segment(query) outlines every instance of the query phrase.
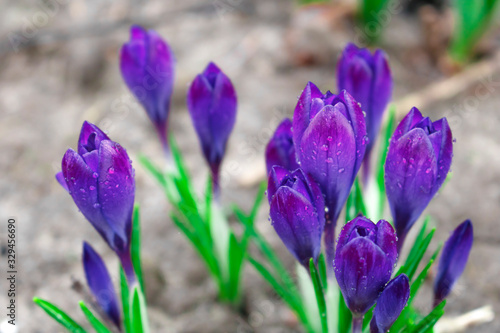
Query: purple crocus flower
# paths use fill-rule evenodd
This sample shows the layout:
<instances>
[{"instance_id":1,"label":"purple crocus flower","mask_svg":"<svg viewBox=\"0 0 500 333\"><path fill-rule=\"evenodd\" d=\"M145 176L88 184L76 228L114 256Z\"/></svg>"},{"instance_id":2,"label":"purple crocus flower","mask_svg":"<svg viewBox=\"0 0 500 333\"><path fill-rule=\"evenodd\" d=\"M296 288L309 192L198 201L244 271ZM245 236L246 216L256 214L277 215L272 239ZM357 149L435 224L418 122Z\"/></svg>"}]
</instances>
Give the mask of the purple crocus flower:
<instances>
[{"instance_id":1,"label":"purple crocus flower","mask_svg":"<svg viewBox=\"0 0 500 333\"><path fill-rule=\"evenodd\" d=\"M362 317L376 301L385 286L390 279L395 264L397 260L396 235L391 225L386 220L380 220L376 225L368 219L362 216L358 216L343 227L338 240L334 263L334 269L336 278L347 305L353 314L354 319Z\"/></svg>"},{"instance_id":2,"label":"purple crocus flower","mask_svg":"<svg viewBox=\"0 0 500 333\"><path fill-rule=\"evenodd\" d=\"M269 174L268 189L267 193L270 204L270 217L272 224L278 235L288 249L301 264L309 271L309 261L312 257L316 263L320 252L321 244L321 237L325 223L324 212L325 208L324 201L320 188L311 177L307 175L300 169L291 172L284 168L279 166L274 166Z\"/></svg>"},{"instance_id":3,"label":"purple crocus flower","mask_svg":"<svg viewBox=\"0 0 500 333\"><path fill-rule=\"evenodd\" d=\"M272 167L276 165L281 166L288 170L292 171L298 169L299 165L296 158L295 148L293 144L292 126L292 122L289 118L285 118L277 128L273 136L267 145L265 154L266 158L267 175L271 171Z\"/></svg>"},{"instance_id":4,"label":"purple crocus flower","mask_svg":"<svg viewBox=\"0 0 500 333\"><path fill-rule=\"evenodd\" d=\"M55 176L61 185L69 192L78 208L120 258L129 279L135 279L130 257L130 245L131 229L135 190L134 171L125 149L117 143L113 141L95 125L85 121L81 130L77 152L72 149L67 150L62 161L62 171Z\"/></svg>"},{"instance_id":5,"label":"purple crocus flower","mask_svg":"<svg viewBox=\"0 0 500 333\"><path fill-rule=\"evenodd\" d=\"M120 312L114 287L109 273L102 259L96 251L86 242L83 243L83 264L87 282L90 289L95 298L96 301L103 311L119 329L121 325L120 316Z\"/></svg>"},{"instance_id":6,"label":"purple crocus flower","mask_svg":"<svg viewBox=\"0 0 500 333\"><path fill-rule=\"evenodd\" d=\"M377 300L377 302L370 325L370 333L387 333L397 319L406 305L410 295L410 290L409 279L405 274L401 274L389 282Z\"/></svg>"},{"instance_id":7,"label":"purple crocus flower","mask_svg":"<svg viewBox=\"0 0 500 333\"><path fill-rule=\"evenodd\" d=\"M398 250L402 248L406 235L443 183L451 165L453 145L451 130L445 117L432 123L428 116L424 118L417 108L413 108L397 127L391 139L385 165L385 181L386 191L398 237Z\"/></svg>"},{"instance_id":8,"label":"purple crocus flower","mask_svg":"<svg viewBox=\"0 0 500 333\"><path fill-rule=\"evenodd\" d=\"M236 120L237 99L236 92L230 80L212 61L205 69L204 72L196 76L188 91L187 98L187 104L191 117L194 126L199 138L202 150L211 170L215 193L218 193L219 187L219 172L221 163L224 156L227 142Z\"/></svg>"},{"instance_id":9,"label":"purple crocus flower","mask_svg":"<svg viewBox=\"0 0 500 333\"><path fill-rule=\"evenodd\" d=\"M369 140L364 159L364 168L365 180L369 173L369 160L371 150L376 140L380 127L384 112L392 96L393 81L385 52L378 48L372 55L368 49L364 48L359 48L350 42L345 48L337 64L337 86L339 90L345 90L351 94L355 100L361 104L361 109L366 113L366 127Z\"/></svg>"},{"instance_id":10,"label":"purple crocus flower","mask_svg":"<svg viewBox=\"0 0 500 333\"><path fill-rule=\"evenodd\" d=\"M154 125L157 131L165 151L169 154L167 131L167 123L171 98L174 82L174 71L175 59L172 51L167 43L162 39L158 33L152 30L148 31L139 26L132 26L130 30L130 40L122 46L120 60L120 67L123 79L131 91L143 106Z\"/></svg>"},{"instance_id":11,"label":"purple crocus flower","mask_svg":"<svg viewBox=\"0 0 500 333\"><path fill-rule=\"evenodd\" d=\"M348 92L342 91L338 96L328 92L324 95L313 83L309 82L299 98L293 117L293 139L299 162L302 169L317 181L325 197L325 203L328 210L325 232L325 244L328 263L333 260L336 222L341 210L345 203L363 159L368 141L364 115L358 104Z\"/></svg>"},{"instance_id":12,"label":"purple crocus flower","mask_svg":"<svg viewBox=\"0 0 500 333\"><path fill-rule=\"evenodd\" d=\"M455 283L464 271L469 256L473 241L473 226L470 220L467 220L457 227L446 242L443 249L434 286L434 306L436 306L448 296Z\"/></svg>"}]
</instances>

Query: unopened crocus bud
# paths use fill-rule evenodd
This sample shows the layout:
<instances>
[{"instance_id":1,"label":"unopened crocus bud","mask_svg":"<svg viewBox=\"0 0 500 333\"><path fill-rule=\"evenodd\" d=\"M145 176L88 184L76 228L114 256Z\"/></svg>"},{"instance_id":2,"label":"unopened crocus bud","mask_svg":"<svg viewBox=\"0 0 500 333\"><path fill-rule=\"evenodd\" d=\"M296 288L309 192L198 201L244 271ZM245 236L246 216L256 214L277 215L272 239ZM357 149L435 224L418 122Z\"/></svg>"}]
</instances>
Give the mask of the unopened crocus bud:
<instances>
[{"instance_id":1,"label":"unopened crocus bud","mask_svg":"<svg viewBox=\"0 0 500 333\"><path fill-rule=\"evenodd\" d=\"M109 273L102 259L96 251L86 242L83 243L83 265L87 283L97 303L112 322L119 328L121 327L120 314L116 293Z\"/></svg>"},{"instance_id":2,"label":"unopened crocus bud","mask_svg":"<svg viewBox=\"0 0 500 333\"><path fill-rule=\"evenodd\" d=\"M367 177L369 170L369 161L370 153L378 134L384 113L391 99L392 95L393 82L386 54L378 48L372 55L367 48L359 48L355 45L351 43L345 47L337 64L337 86L339 90L346 90L357 102L361 104L361 109L366 113L366 123L367 135L369 139L364 160L365 177Z\"/></svg>"},{"instance_id":3,"label":"unopened crocus bud","mask_svg":"<svg viewBox=\"0 0 500 333\"><path fill-rule=\"evenodd\" d=\"M343 227L338 240L334 263L334 269L336 278L347 306L352 312L354 317L362 317L374 304L390 278L395 264L397 260L396 235L391 225L386 220L381 220L376 224L362 216L358 216Z\"/></svg>"},{"instance_id":4,"label":"unopened crocus bud","mask_svg":"<svg viewBox=\"0 0 500 333\"><path fill-rule=\"evenodd\" d=\"M432 123L428 116L424 118L417 108L413 108L397 127L391 139L385 165L385 184L387 196L394 221L395 228L398 236L398 250L401 249L407 234L443 183L451 166L453 145L451 130L445 117Z\"/></svg>"},{"instance_id":5,"label":"unopened crocus bud","mask_svg":"<svg viewBox=\"0 0 500 333\"><path fill-rule=\"evenodd\" d=\"M410 290L409 279L405 274L401 274L389 282L377 300L376 305L370 325L370 333L387 333L397 319L406 305L410 295Z\"/></svg>"},{"instance_id":6,"label":"unopened crocus bud","mask_svg":"<svg viewBox=\"0 0 500 333\"><path fill-rule=\"evenodd\" d=\"M155 127L157 131L165 151L169 154L167 131L167 124L174 81L174 75L175 59L172 51L170 47L161 37L158 33L152 30L148 31L139 26L132 26L130 30L130 40L121 47L120 66L122 76L128 87L144 108Z\"/></svg>"},{"instance_id":7,"label":"unopened crocus bud","mask_svg":"<svg viewBox=\"0 0 500 333\"><path fill-rule=\"evenodd\" d=\"M436 306L449 295L454 285L463 272L467 263L473 241L473 226L470 220L467 220L457 227L446 242L443 248L434 285L434 306Z\"/></svg>"},{"instance_id":8,"label":"unopened crocus bud","mask_svg":"<svg viewBox=\"0 0 500 333\"><path fill-rule=\"evenodd\" d=\"M295 148L293 144L292 123L289 118L285 118L277 128L272 137L267 145L265 154L266 160L267 173L268 175L274 165L281 166L290 171L296 170L299 166L298 161L297 163Z\"/></svg>"},{"instance_id":9,"label":"unopened crocus bud","mask_svg":"<svg viewBox=\"0 0 500 333\"><path fill-rule=\"evenodd\" d=\"M135 190L134 171L126 151L122 146L112 140L96 126L88 122L84 122L80 135L77 152L72 149L67 150L62 161L62 171L56 177L63 187L69 192L78 208L120 258L129 279L133 279L134 275L132 265L130 261L130 245L132 218Z\"/></svg>"},{"instance_id":10,"label":"unopened crocus bud","mask_svg":"<svg viewBox=\"0 0 500 333\"><path fill-rule=\"evenodd\" d=\"M270 204L270 217L272 224L278 235L288 249L294 256L297 260L309 270L309 261L312 257L316 263L320 252L321 244L321 237L325 223L324 212L324 199L319 187L312 178L299 169L291 172L286 169L279 166L274 166L270 172L267 193Z\"/></svg>"},{"instance_id":11,"label":"unopened crocus bud","mask_svg":"<svg viewBox=\"0 0 500 333\"><path fill-rule=\"evenodd\" d=\"M237 99L236 92L229 78L213 63L209 63L204 72L196 76L188 91L187 98L187 104L193 124L199 138L203 153L211 170L214 187L214 191L218 192L219 182L219 172L221 163L224 156L227 142L236 120Z\"/></svg>"},{"instance_id":12,"label":"unopened crocus bud","mask_svg":"<svg viewBox=\"0 0 500 333\"><path fill-rule=\"evenodd\" d=\"M341 210L345 203L363 159L368 141L364 116L358 104L348 92L342 91L339 95L335 95L330 92L323 94L313 83L309 82L299 98L293 117L293 135L295 147L300 165L303 170L317 181L325 197L325 204L328 209L327 219L325 229L325 242L327 261L333 260L336 222Z\"/></svg>"}]
</instances>

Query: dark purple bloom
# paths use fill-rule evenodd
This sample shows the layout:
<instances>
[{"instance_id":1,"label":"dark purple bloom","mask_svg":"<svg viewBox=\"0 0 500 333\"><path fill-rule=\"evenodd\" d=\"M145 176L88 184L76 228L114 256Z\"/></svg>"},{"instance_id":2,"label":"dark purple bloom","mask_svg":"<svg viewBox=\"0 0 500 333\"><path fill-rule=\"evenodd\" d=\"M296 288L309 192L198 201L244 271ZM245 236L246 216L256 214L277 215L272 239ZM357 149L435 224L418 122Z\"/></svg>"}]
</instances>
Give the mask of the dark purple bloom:
<instances>
[{"instance_id":1,"label":"dark purple bloom","mask_svg":"<svg viewBox=\"0 0 500 333\"><path fill-rule=\"evenodd\" d=\"M168 151L168 141L166 130L171 98L174 82L174 69L175 61L173 53L168 44L155 31L151 30L147 31L139 26L132 26L130 30L130 41L122 46L120 61L120 67L123 79L131 91L143 106L151 120L155 126L165 150Z\"/></svg>"},{"instance_id":2,"label":"dark purple bloom","mask_svg":"<svg viewBox=\"0 0 500 333\"><path fill-rule=\"evenodd\" d=\"M408 232L445 180L451 165L453 147L451 130L445 118L432 122L428 117L424 118L417 108L413 108L397 127L391 139L385 165L385 183L387 195L398 237L398 246L400 250Z\"/></svg>"},{"instance_id":3,"label":"dark purple bloom","mask_svg":"<svg viewBox=\"0 0 500 333\"><path fill-rule=\"evenodd\" d=\"M117 143L113 141L96 126L84 121L81 131L78 146L78 153L69 148L62 159L62 171L56 177L63 187L68 190L78 208L87 219L101 235L112 249L118 254L130 278L134 275L128 269L130 258L130 244L132 215L135 191L134 171L125 149Z\"/></svg>"},{"instance_id":4,"label":"dark purple bloom","mask_svg":"<svg viewBox=\"0 0 500 333\"><path fill-rule=\"evenodd\" d=\"M266 158L267 175L271 171L272 167L276 165L281 166L290 171L296 170L299 166L296 157L295 148L293 144L292 127L292 123L289 118L285 118L277 128L273 136L267 145L265 154Z\"/></svg>"},{"instance_id":5,"label":"dark purple bloom","mask_svg":"<svg viewBox=\"0 0 500 333\"><path fill-rule=\"evenodd\" d=\"M323 197L319 187L312 178L299 169L291 172L279 166L274 166L269 175L268 189L267 193L270 204L270 217L274 228L285 245L298 261L308 269L310 257L316 262L321 249L321 237L325 223L324 212L325 209Z\"/></svg>"},{"instance_id":6,"label":"dark purple bloom","mask_svg":"<svg viewBox=\"0 0 500 333\"><path fill-rule=\"evenodd\" d=\"M470 220L467 220L457 227L446 242L443 249L434 286L434 305L437 305L448 296L455 283L464 271L473 242L473 227Z\"/></svg>"},{"instance_id":7,"label":"dark purple bloom","mask_svg":"<svg viewBox=\"0 0 500 333\"><path fill-rule=\"evenodd\" d=\"M187 104L193 124L198 135L203 152L211 170L214 183L214 189L218 191L219 173L220 165L224 156L227 141L235 123L236 118L237 100L236 92L229 78L213 63L209 63L204 72L196 76L188 91L187 98Z\"/></svg>"},{"instance_id":8,"label":"dark purple bloom","mask_svg":"<svg viewBox=\"0 0 500 333\"><path fill-rule=\"evenodd\" d=\"M343 227L338 240L334 263L334 269L336 278L347 305L355 317L362 316L374 304L390 278L397 259L396 236L392 227L386 220L380 220L376 225L368 219L362 216L358 216Z\"/></svg>"},{"instance_id":9,"label":"dark purple bloom","mask_svg":"<svg viewBox=\"0 0 500 333\"><path fill-rule=\"evenodd\" d=\"M345 90L351 94L355 100L361 104L361 109L366 113L366 126L369 142L366 148L365 163L367 173L370 153L379 131L384 112L392 96L393 81L385 52L379 49L375 50L373 56L367 48L359 48L350 42L345 48L337 64L337 86L339 90Z\"/></svg>"},{"instance_id":10,"label":"dark purple bloom","mask_svg":"<svg viewBox=\"0 0 500 333\"><path fill-rule=\"evenodd\" d=\"M108 271L102 259L96 251L86 242L83 243L83 264L87 282L89 287L97 302L103 311L119 329L120 326L120 312L114 287Z\"/></svg>"},{"instance_id":11,"label":"dark purple bloom","mask_svg":"<svg viewBox=\"0 0 500 333\"><path fill-rule=\"evenodd\" d=\"M378 299L370 325L370 333L386 333L397 319L406 305L410 295L410 290L409 279L404 273L389 282Z\"/></svg>"},{"instance_id":12,"label":"dark purple bloom","mask_svg":"<svg viewBox=\"0 0 500 333\"><path fill-rule=\"evenodd\" d=\"M325 202L328 212L325 230L325 240L327 259L329 261L333 260L336 221L347 198L363 159L368 141L364 116L358 104L348 92L342 91L339 95L335 95L330 92L323 94L313 83L309 82L299 98L293 117L293 133L294 143L300 165L302 169L317 181L325 197Z\"/></svg>"}]
</instances>

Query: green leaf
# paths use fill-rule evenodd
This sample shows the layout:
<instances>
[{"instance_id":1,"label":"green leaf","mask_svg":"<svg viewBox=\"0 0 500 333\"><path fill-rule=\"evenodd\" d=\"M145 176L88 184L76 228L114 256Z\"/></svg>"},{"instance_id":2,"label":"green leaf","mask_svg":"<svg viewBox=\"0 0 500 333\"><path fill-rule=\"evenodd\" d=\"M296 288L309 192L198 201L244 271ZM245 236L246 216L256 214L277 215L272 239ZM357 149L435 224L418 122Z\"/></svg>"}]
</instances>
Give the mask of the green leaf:
<instances>
[{"instance_id":1,"label":"green leaf","mask_svg":"<svg viewBox=\"0 0 500 333\"><path fill-rule=\"evenodd\" d=\"M366 210L365 205L363 199L363 195L360 182L359 177L357 177L354 182L353 188L351 191L346 204L346 222L350 221L356 217L360 213L366 216Z\"/></svg>"},{"instance_id":2,"label":"green leaf","mask_svg":"<svg viewBox=\"0 0 500 333\"><path fill-rule=\"evenodd\" d=\"M431 241L436 229L434 228L421 240L417 238L405 264L401 267L396 275L404 273L408 276L409 280L412 281L414 275Z\"/></svg>"},{"instance_id":3,"label":"green leaf","mask_svg":"<svg viewBox=\"0 0 500 333\"><path fill-rule=\"evenodd\" d=\"M82 311L88 320L89 322L96 331L98 333L113 333L90 311L83 301L80 301L79 303L82 310Z\"/></svg>"},{"instance_id":4,"label":"green leaf","mask_svg":"<svg viewBox=\"0 0 500 333\"><path fill-rule=\"evenodd\" d=\"M389 105L388 116L383 129L381 137L378 164L377 162L376 178L379 195L378 216L382 218L385 205L386 196L385 185L385 163L387 155L391 137L395 129L395 125L396 111L395 105Z\"/></svg>"},{"instance_id":5,"label":"green leaf","mask_svg":"<svg viewBox=\"0 0 500 333\"><path fill-rule=\"evenodd\" d=\"M123 312L123 323L124 329L126 333L133 333L131 330L131 320L129 306L130 302L129 293L129 288L127 282L126 276L122 266L120 264L120 281L121 297Z\"/></svg>"},{"instance_id":6,"label":"green leaf","mask_svg":"<svg viewBox=\"0 0 500 333\"><path fill-rule=\"evenodd\" d=\"M165 179L163 174L153 163L149 158L144 155L139 155L139 161L143 166L156 180L162 187L165 187L166 185Z\"/></svg>"},{"instance_id":7,"label":"green leaf","mask_svg":"<svg viewBox=\"0 0 500 333\"><path fill-rule=\"evenodd\" d=\"M326 304L321 279L319 274L315 267L314 260L311 258L309 262L309 266L310 274L313 284L319 311L322 330L323 333L328 333L328 328L326 308Z\"/></svg>"},{"instance_id":8,"label":"green leaf","mask_svg":"<svg viewBox=\"0 0 500 333\"><path fill-rule=\"evenodd\" d=\"M428 272L432 266L436 259L441 249L441 245L439 245L439 246L430 259L427 264L411 285L410 298L410 302L412 302L428 274Z\"/></svg>"},{"instance_id":9,"label":"green leaf","mask_svg":"<svg viewBox=\"0 0 500 333\"><path fill-rule=\"evenodd\" d=\"M338 332L341 333L349 333L351 325L352 319L352 314L350 310L348 308L343 297L343 293L339 292L339 304L338 311L339 309L339 314L338 325L339 323Z\"/></svg>"},{"instance_id":10,"label":"green leaf","mask_svg":"<svg viewBox=\"0 0 500 333\"><path fill-rule=\"evenodd\" d=\"M35 297L32 301L39 306L50 316L70 332L75 333L87 333L81 326L62 310L56 306L49 302Z\"/></svg>"},{"instance_id":11,"label":"green leaf","mask_svg":"<svg viewBox=\"0 0 500 333\"><path fill-rule=\"evenodd\" d=\"M446 304L446 300L444 300L438 305L423 319L409 332L414 333L422 333L431 332L433 328L436 323L444 313L444 308Z\"/></svg>"},{"instance_id":12,"label":"green leaf","mask_svg":"<svg viewBox=\"0 0 500 333\"><path fill-rule=\"evenodd\" d=\"M140 251L141 243L140 217L140 209L138 204L135 204L133 214L132 234L131 247L131 253L133 266L141 288L141 289L144 294L145 290L142 268Z\"/></svg>"},{"instance_id":13,"label":"green leaf","mask_svg":"<svg viewBox=\"0 0 500 333\"><path fill-rule=\"evenodd\" d=\"M327 281L327 271L325 258L323 254L324 253L320 253L318 260L318 269L319 275L321 279L321 283L325 292L327 289L328 284Z\"/></svg>"},{"instance_id":14,"label":"green leaf","mask_svg":"<svg viewBox=\"0 0 500 333\"><path fill-rule=\"evenodd\" d=\"M245 256L246 245L246 241L239 244L234 234L231 232L230 236L228 252L229 270L229 286L228 288L230 300L233 304L238 304L240 299L240 285L241 273Z\"/></svg>"},{"instance_id":15,"label":"green leaf","mask_svg":"<svg viewBox=\"0 0 500 333\"><path fill-rule=\"evenodd\" d=\"M360 4L358 16L359 16L362 31L366 31L367 27L370 23L378 23L379 29L368 34L364 36L368 39L368 43L375 43L380 37L380 35L384 26L379 23L381 14L381 12L386 11L389 0L360 0Z\"/></svg>"},{"instance_id":16,"label":"green leaf","mask_svg":"<svg viewBox=\"0 0 500 333\"><path fill-rule=\"evenodd\" d=\"M132 322L131 328L133 333L149 333L149 326L147 318L147 312L144 297L139 288L134 286L131 302L131 307L130 307Z\"/></svg>"}]
</instances>

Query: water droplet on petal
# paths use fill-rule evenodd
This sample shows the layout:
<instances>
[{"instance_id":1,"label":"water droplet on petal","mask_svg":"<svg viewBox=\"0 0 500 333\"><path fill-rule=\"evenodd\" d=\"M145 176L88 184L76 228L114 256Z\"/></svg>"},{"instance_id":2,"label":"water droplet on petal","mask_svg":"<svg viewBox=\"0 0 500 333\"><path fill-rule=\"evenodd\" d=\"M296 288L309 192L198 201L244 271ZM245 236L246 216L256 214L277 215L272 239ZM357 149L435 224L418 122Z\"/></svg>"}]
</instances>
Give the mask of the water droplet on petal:
<instances>
[{"instance_id":1,"label":"water droplet on petal","mask_svg":"<svg viewBox=\"0 0 500 333\"><path fill-rule=\"evenodd\" d=\"M342 173L346 170L344 168L340 168L338 171L340 173Z\"/></svg>"}]
</instances>

